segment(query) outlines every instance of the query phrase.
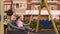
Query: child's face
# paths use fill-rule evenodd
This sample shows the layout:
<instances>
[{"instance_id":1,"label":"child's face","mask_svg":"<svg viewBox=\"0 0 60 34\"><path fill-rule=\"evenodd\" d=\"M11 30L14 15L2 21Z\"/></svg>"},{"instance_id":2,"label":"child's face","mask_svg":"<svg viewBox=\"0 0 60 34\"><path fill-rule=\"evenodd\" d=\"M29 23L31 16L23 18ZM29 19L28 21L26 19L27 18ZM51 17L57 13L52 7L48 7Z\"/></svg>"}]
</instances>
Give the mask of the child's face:
<instances>
[{"instance_id":1,"label":"child's face","mask_svg":"<svg viewBox=\"0 0 60 34\"><path fill-rule=\"evenodd\" d=\"M20 20L23 18L19 17Z\"/></svg>"}]
</instances>

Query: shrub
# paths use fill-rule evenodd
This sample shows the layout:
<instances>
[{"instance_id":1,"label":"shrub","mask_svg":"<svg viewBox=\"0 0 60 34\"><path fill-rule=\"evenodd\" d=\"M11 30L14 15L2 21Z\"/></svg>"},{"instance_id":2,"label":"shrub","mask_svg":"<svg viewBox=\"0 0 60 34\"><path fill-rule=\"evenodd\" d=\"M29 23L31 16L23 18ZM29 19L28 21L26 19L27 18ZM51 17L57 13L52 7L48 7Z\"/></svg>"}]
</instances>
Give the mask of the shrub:
<instances>
[{"instance_id":1,"label":"shrub","mask_svg":"<svg viewBox=\"0 0 60 34\"><path fill-rule=\"evenodd\" d=\"M60 25L60 21L59 21L55 23L57 24L55 25Z\"/></svg>"},{"instance_id":2,"label":"shrub","mask_svg":"<svg viewBox=\"0 0 60 34\"><path fill-rule=\"evenodd\" d=\"M4 12L7 13L8 16L12 16L13 12L12 10L8 10Z\"/></svg>"},{"instance_id":3,"label":"shrub","mask_svg":"<svg viewBox=\"0 0 60 34\"><path fill-rule=\"evenodd\" d=\"M41 26L39 23L39 30L42 29L53 29L52 25L50 26ZM30 27L36 29L37 23L37 21L32 21L31 20ZM27 23L25 24L29 23L29 20L25 20L24 23Z\"/></svg>"},{"instance_id":4,"label":"shrub","mask_svg":"<svg viewBox=\"0 0 60 34\"><path fill-rule=\"evenodd\" d=\"M30 27L32 28L36 28L36 26L37 22L35 21L31 21Z\"/></svg>"},{"instance_id":5,"label":"shrub","mask_svg":"<svg viewBox=\"0 0 60 34\"><path fill-rule=\"evenodd\" d=\"M24 23L27 24L29 23L29 20L24 20Z\"/></svg>"}]
</instances>

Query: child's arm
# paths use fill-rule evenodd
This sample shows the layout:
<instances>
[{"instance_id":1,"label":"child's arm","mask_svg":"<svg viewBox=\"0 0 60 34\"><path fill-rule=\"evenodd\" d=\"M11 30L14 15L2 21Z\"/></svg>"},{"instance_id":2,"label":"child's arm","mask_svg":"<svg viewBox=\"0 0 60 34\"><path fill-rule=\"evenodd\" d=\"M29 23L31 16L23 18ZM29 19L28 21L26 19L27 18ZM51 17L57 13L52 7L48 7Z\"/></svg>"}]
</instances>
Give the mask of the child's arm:
<instances>
[{"instance_id":1,"label":"child's arm","mask_svg":"<svg viewBox=\"0 0 60 34\"><path fill-rule=\"evenodd\" d=\"M23 23L23 25L29 25L24 23Z\"/></svg>"}]
</instances>

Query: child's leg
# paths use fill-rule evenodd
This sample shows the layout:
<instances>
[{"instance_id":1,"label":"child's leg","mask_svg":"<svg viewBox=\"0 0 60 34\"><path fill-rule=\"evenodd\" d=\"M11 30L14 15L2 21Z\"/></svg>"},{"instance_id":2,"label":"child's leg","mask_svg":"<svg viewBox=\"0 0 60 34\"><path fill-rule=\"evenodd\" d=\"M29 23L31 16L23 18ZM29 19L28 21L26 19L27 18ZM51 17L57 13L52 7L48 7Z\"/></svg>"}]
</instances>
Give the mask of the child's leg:
<instances>
[{"instance_id":1,"label":"child's leg","mask_svg":"<svg viewBox=\"0 0 60 34\"><path fill-rule=\"evenodd\" d=\"M26 28L24 29L29 29L31 28L27 25L23 26Z\"/></svg>"},{"instance_id":2,"label":"child's leg","mask_svg":"<svg viewBox=\"0 0 60 34\"><path fill-rule=\"evenodd\" d=\"M29 27L31 26L27 25L23 27L25 27L26 30L27 28L27 30L32 32L36 30Z\"/></svg>"},{"instance_id":3,"label":"child's leg","mask_svg":"<svg viewBox=\"0 0 60 34\"><path fill-rule=\"evenodd\" d=\"M8 25L5 25L4 23L4 32L7 34L8 32Z\"/></svg>"},{"instance_id":4,"label":"child's leg","mask_svg":"<svg viewBox=\"0 0 60 34\"><path fill-rule=\"evenodd\" d=\"M18 28L16 29L18 30L25 30L25 27L20 27Z\"/></svg>"},{"instance_id":5,"label":"child's leg","mask_svg":"<svg viewBox=\"0 0 60 34\"><path fill-rule=\"evenodd\" d=\"M6 28L6 34L8 34L8 28Z\"/></svg>"},{"instance_id":6,"label":"child's leg","mask_svg":"<svg viewBox=\"0 0 60 34\"><path fill-rule=\"evenodd\" d=\"M24 26L27 31L32 31L32 27L31 29L29 25L26 25Z\"/></svg>"}]
</instances>

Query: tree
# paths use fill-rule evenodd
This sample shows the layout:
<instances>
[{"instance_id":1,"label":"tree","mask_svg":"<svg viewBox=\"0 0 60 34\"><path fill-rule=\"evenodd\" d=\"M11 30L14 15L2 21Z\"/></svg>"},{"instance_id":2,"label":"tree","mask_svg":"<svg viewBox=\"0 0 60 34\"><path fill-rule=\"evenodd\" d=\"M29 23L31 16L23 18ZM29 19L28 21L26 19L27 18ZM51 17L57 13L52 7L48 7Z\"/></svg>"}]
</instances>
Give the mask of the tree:
<instances>
[{"instance_id":1,"label":"tree","mask_svg":"<svg viewBox=\"0 0 60 34\"><path fill-rule=\"evenodd\" d=\"M41 8L45 7L45 3L44 0L42 0L41 4L40 2Z\"/></svg>"},{"instance_id":2,"label":"tree","mask_svg":"<svg viewBox=\"0 0 60 34\"><path fill-rule=\"evenodd\" d=\"M13 12L12 10L9 10L4 12L7 13L8 16L12 16Z\"/></svg>"}]
</instances>

